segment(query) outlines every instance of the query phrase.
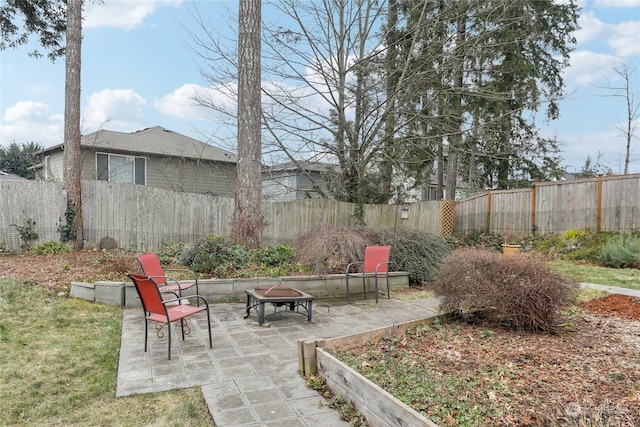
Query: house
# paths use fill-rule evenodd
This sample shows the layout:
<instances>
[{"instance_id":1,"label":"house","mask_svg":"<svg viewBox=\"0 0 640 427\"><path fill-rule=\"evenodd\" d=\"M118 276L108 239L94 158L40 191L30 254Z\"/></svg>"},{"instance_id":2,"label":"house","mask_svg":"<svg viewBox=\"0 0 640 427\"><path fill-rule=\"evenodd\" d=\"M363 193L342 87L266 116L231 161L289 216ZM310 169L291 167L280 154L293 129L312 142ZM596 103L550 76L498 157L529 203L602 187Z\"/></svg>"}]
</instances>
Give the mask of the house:
<instances>
[{"instance_id":1,"label":"house","mask_svg":"<svg viewBox=\"0 0 640 427\"><path fill-rule=\"evenodd\" d=\"M0 171L0 180L22 181L27 179L20 176L8 173L1 170Z\"/></svg>"},{"instance_id":2,"label":"house","mask_svg":"<svg viewBox=\"0 0 640 427\"><path fill-rule=\"evenodd\" d=\"M204 193L226 197L234 197L236 185L236 167L237 159L235 154L161 127L157 126L129 133L101 130L81 137L81 180L98 180L122 183L131 183L180 192ZM64 143L41 151L43 162L36 167L36 179L62 181L63 171Z\"/></svg>"},{"instance_id":3,"label":"house","mask_svg":"<svg viewBox=\"0 0 640 427\"><path fill-rule=\"evenodd\" d=\"M338 170L337 166L329 163L325 163L305 161L299 162L290 162L263 168L262 177L262 189L263 199L272 202L288 201L299 200L307 198L333 198L329 189L331 178Z\"/></svg>"}]
</instances>

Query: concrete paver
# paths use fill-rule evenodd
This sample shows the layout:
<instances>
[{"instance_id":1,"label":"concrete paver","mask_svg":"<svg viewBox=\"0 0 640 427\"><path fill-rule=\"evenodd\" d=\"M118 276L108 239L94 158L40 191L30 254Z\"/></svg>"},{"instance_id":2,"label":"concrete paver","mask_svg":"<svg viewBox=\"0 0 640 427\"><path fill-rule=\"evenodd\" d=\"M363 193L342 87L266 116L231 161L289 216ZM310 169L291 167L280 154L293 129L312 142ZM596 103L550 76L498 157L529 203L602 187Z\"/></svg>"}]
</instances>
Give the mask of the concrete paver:
<instances>
[{"instance_id":1,"label":"concrete paver","mask_svg":"<svg viewBox=\"0 0 640 427\"><path fill-rule=\"evenodd\" d=\"M144 323L141 309L128 309L124 311L116 396L166 391L173 389L201 386L204 397L217 427L290 426L348 426L346 422L340 420L338 412L325 405L322 397L306 386L304 378L299 375L296 342L301 338L335 338L413 320L431 317L438 314L438 301L433 298L404 301L381 298L378 305L372 300L352 300L351 306L335 301L319 300L314 303L313 323L307 323L303 316L290 313L271 317L267 326L258 326L256 314L244 320L245 308L243 303L210 304L213 340L213 349L209 349L205 315L190 322L191 332L183 342L180 338L179 325L173 325L172 360L167 360L167 333L158 335L151 326L149 334L149 351L144 354ZM640 291L584 284L583 286L640 297Z\"/></svg>"},{"instance_id":2,"label":"concrete paver","mask_svg":"<svg viewBox=\"0 0 640 427\"><path fill-rule=\"evenodd\" d=\"M214 348L209 350L205 316L190 322L191 332L183 342L180 338L179 325L173 325L172 360L167 360L167 333L156 335L156 330L151 327L149 335L149 351L144 354L144 323L141 309L127 309L124 313L116 396L163 391L172 389L200 386L217 427L229 427L283 425L292 426L347 426L336 411L323 404L324 400L317 392L308 388L303 377L298 374L297 341L302 338L333 338L412 320L431 317L437 314L437 301L433 299L406 301L383 299L377 304L370 299L355 301L350 305L337 301L318 300L314 305L313 322L308 323L303 316L287 313L270 317L267 326L258 326L256 314L244 320L245 308L242 303L210 304Z\"/></svg>"}]
</instances>

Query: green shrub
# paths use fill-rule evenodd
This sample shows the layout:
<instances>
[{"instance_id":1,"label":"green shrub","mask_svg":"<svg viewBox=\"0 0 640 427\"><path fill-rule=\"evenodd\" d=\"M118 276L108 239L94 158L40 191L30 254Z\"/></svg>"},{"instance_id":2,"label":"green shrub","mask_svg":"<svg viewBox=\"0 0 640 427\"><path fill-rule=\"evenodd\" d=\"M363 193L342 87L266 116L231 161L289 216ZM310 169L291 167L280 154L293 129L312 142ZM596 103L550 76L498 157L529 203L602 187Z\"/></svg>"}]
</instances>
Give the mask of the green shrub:
<instances>
[{"instance_id":1,"label":"green shrub","mask_svg":"<svg viewBox=\"0 0 640 427\"><path fill-rule=\"evenodd\" d=\"M290 246L279 244L273 244L264 247L258 250L251 250L252 257L252 261L264 266L283 266L291 263L294 255L294 251Z\"/></svg>"},{"instance_id":2,"label":"green shrub","mask_svg":"<svg viewBox=\"0 0 640 427\"><path fill-rule=\"evenodd\" d=\"M425 232L401 228L395 229L390 228L379 230L378 235L379 244L392 246L390 256L391 268L396 271L405 271L409 273L409 282L414 283L423 283L435 279L443 258L451 252L451 246L441 237Z\"/></svg>"},{"instance_id":3,"label":"green shrub","mask_svg":"<svg viewBox=\"0 0 640 427\"><path fill-rule=\"evenodd\" d=\"M498 253L474 249L458 249L444 259L433 287L436 296L441 298L441 308L447 311L455 311L462 315L471 317L479 313L489 323L506 324L534 331L553 331L555 317L561 310L574 302L577 294L578 284L552 272L542 258L530 253L526 253L508 257Z\"/></svg>"},{"instance_id":4,"label":"green shrub","mask_svg":"<svg viewBox=\"0 0 640 427\"><path fill-rule=\"evenodd\" d=\"M632 267L640 263L640 237L633 235L625 236L619 235L611 238L609 240L602 250L599 255L599 262L608 267L619 268L623 268Z\"/></svg>"},{"instance_id":5,"label":"green shrub","mask_svg":"<svg viewBox=\"0 0 640 427\"><path fill-rule=\"evenodd\" d=\"M195 272L210 274L214 277L222 278L233 277L254 277L259 276L274 277L289 275L300 267L293 263L293 249L288 246L279 244L269 245L257 250L252 250L233 242L223 236L213 235L199 241L191 247L184 248L179 251L178 262L188 267ZM167 246L174 249L173 257L177 254L178 248L174 246ZM165 258L170 258L170 254L166 254Z\"/></svg>"},{"instance_id":6,"label":"green shrub","mask_svg":"<svg viewBox=\"0 0 640 427\"><path fill-rule=\"evenodd\" d=\"M66 243L54 241L48 241L39 244L35 246L33 250L36 254L40 255L51 254L60 254L69 252L73 249Z\"/></svg>"},{"instance_id":7,"label":"green shrub","mask_svg":"<svg viewBox=\"0 0 640 427\"><path fill-rule=\"evenodd\" d=\"M474 247L478 249L486 249L498 251L501 251L501 244L504 243L504 238L498 234L491 233L484 230L480 230L478 231L474 231L464 235L458 236L455 242L456 247Z\"/></svg>"},{"instance_id":8,"label":"green shrub","mask_svg":"<svg viewBox=\"0 0 640 427\"><path fill-rule=\"evenodd\" d=\"M222 236L216 235L212 235L200 240L191 247L185 249L180 256L180 263L199 273L206 273L219 278L226 278L232 276L235 271L243 268L248 265L251 258L251 253L249 249L237 244Z\"/></svg>"},{"instance_id":9,"label":"green shrub","mask_svg":"<svg viewBox=\"0 0 640 427\"><path fill-rule=\"evenodd\" d=\"M579 261L591 263L598 263L599 255L612 234L608 232L590 233L586 231L569 230L561 235L536 236L529 239L534 249L546 256L556 259L560 259L570 261Z\"/></svg>"},{"instance_id":10,"label":"green shrub","mask_svg":"<svg viewBox=\"0 0 640 427\"><path fill-rule=\"evenodd\" d=\"M173 243L162 240L161 245L161 249L156 253L162 265L170 265L174 263L179 262L185 247L185 245L183 242L177 243Z\"/></svg>"}]
</instances>

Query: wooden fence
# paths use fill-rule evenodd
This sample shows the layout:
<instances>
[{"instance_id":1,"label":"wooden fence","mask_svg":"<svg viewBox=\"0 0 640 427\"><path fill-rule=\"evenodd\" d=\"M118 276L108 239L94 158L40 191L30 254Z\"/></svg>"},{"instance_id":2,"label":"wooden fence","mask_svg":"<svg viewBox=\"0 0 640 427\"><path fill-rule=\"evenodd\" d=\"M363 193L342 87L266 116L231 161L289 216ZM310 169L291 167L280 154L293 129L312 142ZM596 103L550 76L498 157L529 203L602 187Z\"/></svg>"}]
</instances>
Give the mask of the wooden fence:
<instances>
[{"instance_id":1,"label":"wooden fence","mask_svg":"<svg viewBox=\"0 0 640 427\"><path fill-rule=\"evenodd\" d=\"M557 234L573 229L592 231L616 231L627 232L640 230L640 174L600 177L573 181L536 183L529 189L490 191L477 196L456 202L455 223L456 233L464 234L478 230L483 230L504 235L521 236L533 234Z\"/></svg>"},{"instance_id":2,"label":"wooden fence","mask_svg":"<svg viewBox=\"0 0 640 427\"><path fill-rule=\"evenodd\" d=\"M82 181L84 233L85 241L98 242L105 237L113 237L120 247L136 250L156 250L161 247L163 241L192 243L211 234L230 236L233 208L233 199L200 194L174 192L141 186L93 181ZM37 242L60 240L59 226L63 223L66 206L66 193L60 183L27 181L0 181L0 250L18 250L23 243L15 225L22 226L29 220L35 221L35 230L39 236ZM266 226L263 236L264 243L291 243L300 234L322 225L354 226L355 222L353 204L332 200L309 199L293 202L265 203L262 208ZM426 202L413 205L410 220L397 220L397 226L423 229L438 234L439 202ZM367 205L364 210L367 224L378 227L392 227L396 225L397 205Z\"/></svg>"},{"instance_id":3,"label":"wooden fence","mask_svg":"<svg viewBox=\"0 0 640 427\"><path fill-rule=\"evenodd\" d=\"M365 222L372 227L404 227L438 234L442 231L463 234L481 230L504 235L522 236L534 233L554 234L573 229L596 231L640 231L640 174L632 175L594 178L575 181L538 183L528 189L492 191L456 202L454 210L445 202L432 201L410 204L408 221L399 219L398 205L365 205ZM141 186L93 181L82 181L84 232L86 241L97 242L106 236L114 238L120 247L136 250L158 250L164 241L192 243L211 234L230 236L234 200L207 195L175 192ZM24 226L27 221L35 221L34 229L39 235L38 242L60 239L59 227L64 221L66 194L60 183L31 181L0 181L0 250L18 250L22 242L16 226ZM354 226L354 205L333 200L308 199L303 201L268 203L263 204L265 226L263 243L291 243L299 235L321 225Z\"/></svg>"}]
</instances>

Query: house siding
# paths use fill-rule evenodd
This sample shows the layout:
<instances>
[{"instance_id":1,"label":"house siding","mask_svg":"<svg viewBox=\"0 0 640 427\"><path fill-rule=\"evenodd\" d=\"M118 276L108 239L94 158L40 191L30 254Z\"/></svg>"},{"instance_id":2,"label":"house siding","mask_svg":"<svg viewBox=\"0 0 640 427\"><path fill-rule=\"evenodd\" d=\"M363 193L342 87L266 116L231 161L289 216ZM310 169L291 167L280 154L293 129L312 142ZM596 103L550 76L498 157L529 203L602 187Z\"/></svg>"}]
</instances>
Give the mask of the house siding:
<instances>
[{"instance_id":1,"label":"house siding","mask_svg":"<svg viewBox=\"0 0 640 427\"><path fill-rule=\"evenodd\" d=\"M235 194L236 182L236 168L234 164L205 161L192 162L173 158L162 158L154 156L147 156L147 186L174 191L207 194L232 198Z\"/></svg>"},{"instance_id":2,"label":"house siding","mask_svg":"<svg viewBox=\"0 0 640 427\"><path fill-rule=\"evenodd\" d=\"M146 185L150 187L173 191L206 194L227 197L234 197L236 182L236 164L207 161L194 161L156 156L141 156L147 159L146 166ZM103 150L81 149L81 180L96 180L96 152L109 153ZM52 181L63 182L63 152L59 150L50 154ZM136 155L132 153L120 153L116 152L109 154L126 155Z\"/></svg>"}]
</instances>

